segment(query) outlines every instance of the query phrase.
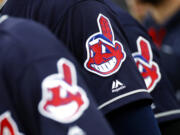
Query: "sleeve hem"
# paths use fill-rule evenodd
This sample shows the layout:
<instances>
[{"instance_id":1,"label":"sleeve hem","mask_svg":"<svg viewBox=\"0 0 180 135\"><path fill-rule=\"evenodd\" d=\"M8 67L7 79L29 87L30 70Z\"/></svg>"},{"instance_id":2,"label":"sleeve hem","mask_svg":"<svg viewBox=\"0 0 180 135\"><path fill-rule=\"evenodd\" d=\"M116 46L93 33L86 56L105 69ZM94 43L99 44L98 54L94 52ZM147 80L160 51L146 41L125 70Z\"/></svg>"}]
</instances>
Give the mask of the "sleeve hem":
<instances>
[{"instance_id":1,"label":"sleeve hem","mask_svg":"<svg viewBox=\"0 0 180 135\"><path fill-rule=\"evenodd\" d=\"M139 90L134 90L125 94L121 95L109 100L98 106L98 109L102 111L104 112L102 113L106 113L110 112L110 111L120 107L124 106L128 104L136 101L141 100L147 99L152 100L152 98L146 89L137 89Z\"/></svg>"}]
</instances>

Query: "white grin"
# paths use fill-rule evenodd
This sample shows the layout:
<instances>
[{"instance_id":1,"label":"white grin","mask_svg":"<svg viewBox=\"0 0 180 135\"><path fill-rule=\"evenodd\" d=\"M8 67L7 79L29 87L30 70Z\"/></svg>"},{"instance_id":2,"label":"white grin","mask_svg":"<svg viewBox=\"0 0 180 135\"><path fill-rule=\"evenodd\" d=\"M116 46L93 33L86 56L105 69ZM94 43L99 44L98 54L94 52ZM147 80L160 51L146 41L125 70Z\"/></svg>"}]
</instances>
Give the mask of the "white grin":
<instances>
[{"instance_id":1,"label":"white grin","mask_svg":"<svg viewBox=\"0 0 180 135\"><path fill-rule=\"evenodd\" d=\"M115 66L117 62L116 58L114 56L112 59L105 63L99 65L95 64L91 64L91 66L97 70L97 71L102 72L104 73L112 70Z\"/></svg>"}]
</instances>

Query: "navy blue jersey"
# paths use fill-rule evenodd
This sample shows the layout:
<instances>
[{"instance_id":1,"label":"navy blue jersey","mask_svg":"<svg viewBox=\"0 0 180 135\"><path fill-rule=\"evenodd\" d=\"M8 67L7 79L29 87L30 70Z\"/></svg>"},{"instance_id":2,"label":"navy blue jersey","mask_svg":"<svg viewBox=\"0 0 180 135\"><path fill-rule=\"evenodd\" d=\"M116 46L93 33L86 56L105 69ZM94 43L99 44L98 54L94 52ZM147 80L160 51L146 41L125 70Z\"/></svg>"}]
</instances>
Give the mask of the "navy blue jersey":
<instances>
[{"instance_id":1,"label":"navy blue jersey","mask_svg":"<svg viewBox=\"0 0 180 135\"><path fill-rule=\"evenodd\" d=\"M180 60L180 49L179 45L180 41L179 37L180 29L180 11L177 11L176 13L165 22L163 24L159 25L153 20L151 16L148 16L145 21L144 24L145 26L148 30L150 36L152 36L152 38L156 45L159 47L160 51L161 58L162 64L167 74L175 89L178 90L180 89L179 78L180 80L180 70L179 72L180 63L179 58Z\"/></svg>"},{"instance_id":2,"label":"navy blue jersey","mask_svg":"<svg viewBox=\"0 0 180 135\"><path fill-rule=\"evenodd\" d=\"M155 116L159 122L162 122L170 120L179 119L180 117L180 111L179 106L174 95L174 90L162 68L163 68L161 64L159 51L157 49L148 35L145 29L127 13L112 3L108 0L106 0L106 5L112 7L113 11L117 13L117 17L119 22L123 28L124 34L129 44L128 45L132 52L132 54L136 62L136 64L143 77L147 87L149 94L150 92L153 98L154 102L152 106L153 110L154 108Z\"/></svg>"},{"instance_id":3,"label":"navy blue jersey","mask_svg":"<svg viewBox=\"0 0 180 135\"><path fill-rule=\"evenodd\" d=\"M121 28L119 28L119 25L116 21L116 14L100 0L59 0L61 1L53 0L44 0L43 2L40 0L33 1L31 0L20 0L17 2L9 0L2 13L6 13L14 16L18 16L32 19L46 25L51 31L55 33L58 38L64 42L69 49L73 54L80 64L82 68L83 75L88 85L98 104L98 108L105 113L112 111L112 110L134 102L146 99L150 99L150 96L146 90L146 87L142 78L136 67L136 66L128 47L128 44L124 38Z\"/></svg>"},{"instance_id":4,"label":"navy blue jersey","mask_svg":"<svg viewBox=\"0 0 180 135\"><path fill-rule=\"evenodd\" d=\"M3 135L9 134L10 135L20 135L24 132L22 126L19 122L18 118L16 114L16 111L14 110L13 103L11 99L11 95L10 97L9 94L7 90L7 86L5 84L4 79L2 74L1 72L0 81L0 134ZM1 57L0 60L1 61L2 61Z\"/></svg>"},{"instance_id":5,"label":"navy blue jersey","mask_svg":"<svg viewBox=\"0 0 180 135\"><path fill-rule=\"evenodd\" d=\"M73 135L77 134L82 135L92 135L99 134L112 135L111 130L102 116L97 110L97 108L92 98L89 93L86 85L78 70L80 69L71 55L59 41L47 30L40 25L36 24L31 21L21 20L23 19L7 18L7 16L2 16L0 22L0 63L0 74L1 72L0 81L0 89L2 98L0 98L0 122L2 117L10 112L16 116L21 125L23 125L23 133L29 135L37 135L41 134L46 135L55 135L59 134L66 135ZM3 96L3 92L6 92L7 98ZM8 104L5 106L4 102Z\"/></svg>"}]
</instances>

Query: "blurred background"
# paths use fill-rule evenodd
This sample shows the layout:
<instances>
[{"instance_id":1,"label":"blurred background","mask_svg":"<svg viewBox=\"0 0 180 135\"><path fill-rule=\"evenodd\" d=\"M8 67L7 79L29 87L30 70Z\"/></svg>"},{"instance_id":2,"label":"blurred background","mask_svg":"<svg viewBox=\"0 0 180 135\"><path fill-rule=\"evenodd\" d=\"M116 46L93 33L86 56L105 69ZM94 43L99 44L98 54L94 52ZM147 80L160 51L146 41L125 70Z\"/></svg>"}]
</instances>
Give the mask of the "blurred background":
<instances>
[{"instance_id":1,"label":"blurred background","mask_svg":"<svg viewBox=\"0 0 180 135\"><path fill-rule=\"evenodd\" d=\"M116 3L122 8L126 10L127 10L127 6L125 2L125 0L111 0L114 1Z\"/></svg>"}]
</instances>

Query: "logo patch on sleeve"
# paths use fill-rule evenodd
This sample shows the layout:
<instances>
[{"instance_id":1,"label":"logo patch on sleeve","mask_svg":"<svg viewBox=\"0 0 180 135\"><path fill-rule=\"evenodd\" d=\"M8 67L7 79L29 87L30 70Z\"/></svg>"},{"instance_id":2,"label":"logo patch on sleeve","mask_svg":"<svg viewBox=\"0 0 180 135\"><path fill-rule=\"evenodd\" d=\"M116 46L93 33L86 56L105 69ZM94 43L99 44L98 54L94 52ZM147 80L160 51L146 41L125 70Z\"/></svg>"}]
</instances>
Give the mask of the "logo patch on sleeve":
<instances>
[{"instance_id":1,"label":"logo patch on sleeve","mask_svg":"<svg viewBox=\"0 0 180 135\"><path fill-rule=\"evenodd\" d=\"M19 131L16 123L11 116L10 112L8 111L6 112L1 115L0 116L0 135L22 135Z\"/></svg>"},{"instance_id":2,"label":"logo patch on sleeve","mask_svg":"<svg viewBox=\"0 0 180 135\"><path fill-rule=\"evenodd\" d=\"M110 22L108 18L101 14L98 15L97 21L99 29L99 32L96 33L92 35L87 39L86 44L87 54L87 58L84 64L84 66L87 70L100 76L105 77L109 76L117 72L120 68L122 64L125 60L126 58L126 54L121 43L118 41L114 39L114 33Z\"/></svg>"},{"instance_id":3,"label":"logo patch on sleeve","mask_svg":"<svg viewBox=\"0 0 180 135\"><path fill-rule=\"evenodd\" d=\"M40 101L39 108L40 113L46 117L52 119L61 123L70 123L76 121L84 112L88 107L89 105L89 101L85 92L81 87L77 85L77 79L75 66L68 60L64 58L62 58L58 61L57 65L58 69L58 73L50 75L43 80L42 85L42 100Z\"/></svg>"},{"instance_id":4,"label":"logo patch on sleeve","mask_svg":"<svg viewBox=\"0 0 180 135\"><path fill-rule=\"evenodd\" d=\"M151 47L149 41L148 41L144 38L143 37L139 37L137 40L137 46L138 52L133 53L133 56L135 60L137 66L141 74L144 79L146 86L148 90L148 92L151 92L156 86L159 81L160 81L161 77L160 71L159 67L157 63L153 61L153 55Z\"/></svg>"}]
</instances>

